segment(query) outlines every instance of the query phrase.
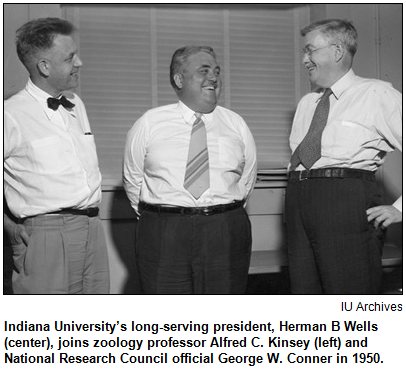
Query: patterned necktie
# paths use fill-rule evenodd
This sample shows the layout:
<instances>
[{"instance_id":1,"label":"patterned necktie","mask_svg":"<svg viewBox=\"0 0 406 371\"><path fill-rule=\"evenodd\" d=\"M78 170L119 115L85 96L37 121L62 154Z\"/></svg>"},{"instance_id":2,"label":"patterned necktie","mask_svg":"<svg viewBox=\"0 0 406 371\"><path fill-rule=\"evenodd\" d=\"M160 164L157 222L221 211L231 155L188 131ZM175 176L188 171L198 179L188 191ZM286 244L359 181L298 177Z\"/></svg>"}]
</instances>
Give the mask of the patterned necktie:
<instances>
[{"instance_id":1,"label":"patterned necktie","mask_svg":"<svg viewBox=\"0 0 406 371\"><path fill-rule=\"evenodd\" d=\"M192 194L195 199L198 199L204 191L208 189L210 185L209 172L209 159L207 145L206 129L203 120L201 119L202 113L195 113L196 119L193 125L192 130L189 148L186 170L184 183L184 187Z\"/></svg>"},{"instance_id":2,"label":"patterned necktie","mask_svg":"<svg viewBox=\"0 0 406 371\"><path fill-rule=\"evenodd\" d=\"M59 99L55 98L51 98L53 97L47 99L47 104L49 108L56 111L60 105L67 109L71 109L76 105L71 102L64 96L63 96Z\"/></svg>"},{"instance_id":3,"label":"patterned necktie","mask_svg":"<svg viewBox=\"0 0 406 371\"><path fill-rule=\"evenodd\" d=\"M330 106L329 97L332 93L331 88L326 89L317 106L308 132L293 154L291 160L290 170L293 171L301 162L309 170L315 162L321 158L321 139L322 133L326 125Z\"/></svg>"}]
</instances>

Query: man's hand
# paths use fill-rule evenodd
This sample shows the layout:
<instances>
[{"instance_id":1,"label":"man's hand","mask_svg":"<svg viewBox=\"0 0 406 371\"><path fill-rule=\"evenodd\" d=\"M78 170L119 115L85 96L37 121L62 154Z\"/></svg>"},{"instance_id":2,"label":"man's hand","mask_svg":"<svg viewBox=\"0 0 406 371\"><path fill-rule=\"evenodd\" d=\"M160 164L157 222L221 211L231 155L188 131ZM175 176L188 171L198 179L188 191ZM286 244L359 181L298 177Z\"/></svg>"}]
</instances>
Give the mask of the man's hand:
<instances>
[{"instance_id":1,"label":"man's hand","mask_svg":"<svg viewBox=\"0 0 406 371\"><path fill-rule=\"evenodd\" d=\"M402 212L398 210L398 209L391 205L382 205L375 207L371 208L366 211L368 218L368 222L374 221L374 226L376 229L380 226L384 229L390 225L394 223L402 222Z\"/></svg>"},{"instance_id":2,"label":"man's hand","mask_svg":"<svg viewBox=\"0 0 406 371\"><path fill-rule=\"evenodd\" d=\"M14 244L19 244L23 243L27 246L28 245L29 237L28 233L27 233L25 228L23 225L14 223L5 213L4 216L4 228L9 238L11 244L16 245Z\"/></svg>"},{"instance_id":3,"label":"man's hand","mask_svg":"<svg viewBox=\"0 0 406 371\"><path fill-rule=\"evenodd\" d=\"M14 241L11 242L17 244L24 243L27 247L29 240L29 235L28 235L24 226L20 224L16 224L14 230Z\"/></svg>"}]
</instances>

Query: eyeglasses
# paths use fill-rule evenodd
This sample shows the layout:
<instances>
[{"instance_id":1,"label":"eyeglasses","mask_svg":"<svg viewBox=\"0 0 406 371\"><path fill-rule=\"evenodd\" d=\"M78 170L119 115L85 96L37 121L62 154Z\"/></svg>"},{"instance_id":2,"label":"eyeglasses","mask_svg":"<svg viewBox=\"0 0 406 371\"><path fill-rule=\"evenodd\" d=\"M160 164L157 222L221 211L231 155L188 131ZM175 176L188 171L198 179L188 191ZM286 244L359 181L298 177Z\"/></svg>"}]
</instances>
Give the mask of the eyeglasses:
<instances>
[{"instance_id":1,"label":"eyeglasses","mask_svg":"<svg viewBox=\"0 0 406 371\"><path fill-rule=\"evenodd\" d=\"M302 51L303 55L307 55L310 59L312 55L312 54L317 51L331 46L335 45L337 44L328 44L328 45L315 49L311 49L307 47L302 49Z\"/></svg>"}]
</instances>

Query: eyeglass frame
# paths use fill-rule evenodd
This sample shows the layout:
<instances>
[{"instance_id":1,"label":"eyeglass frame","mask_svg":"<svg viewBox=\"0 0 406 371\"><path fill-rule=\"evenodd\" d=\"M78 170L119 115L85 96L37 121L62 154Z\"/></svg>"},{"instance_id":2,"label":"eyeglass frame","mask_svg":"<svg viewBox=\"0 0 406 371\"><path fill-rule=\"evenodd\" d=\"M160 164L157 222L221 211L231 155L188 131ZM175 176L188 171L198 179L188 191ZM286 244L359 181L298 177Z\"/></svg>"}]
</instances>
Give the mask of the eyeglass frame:
<instances>
[{"instance_id":1,"label":"eyeglass frame","mask_svg":"<svg viewBox=\"0 0 406 371\"><path fill-rule=\"evenodd\" d=\"M322 47L311 50L308 49L308 47L302 49L303 56L306 55L310 58L311 58L312 54L317 51L323 49L324 49L331 46L335 46L338 44L332 43L330 44L328 44Z\"/></svg>"}]
</instances>

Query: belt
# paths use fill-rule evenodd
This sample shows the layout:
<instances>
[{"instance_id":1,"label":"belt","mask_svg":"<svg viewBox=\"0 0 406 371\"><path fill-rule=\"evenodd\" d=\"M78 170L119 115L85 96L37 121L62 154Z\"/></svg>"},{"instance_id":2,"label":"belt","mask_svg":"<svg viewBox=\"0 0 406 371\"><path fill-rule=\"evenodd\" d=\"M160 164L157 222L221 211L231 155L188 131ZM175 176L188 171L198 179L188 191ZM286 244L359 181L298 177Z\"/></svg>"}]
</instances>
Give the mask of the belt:
<instances>
[{"instance_id":1,"label":"belt","mask_svg":"<svg viewBox=\"0 0 406 371\"><path fill-rule=\"evenodd\" d=\"M93 208L83 209L76 209L68 208L52 212L30 216L23 218L19 219L18 222L20 224L24 223L27 219L33 218L45 215L79 215L88 216L89 218L96 217L99 215L99 210L98 206Z\"/></svg>"},{"instance_id":2,"label":"belt","mask_svg":"<svg viewBox=\"0 0 406 371\"><path fill-rule=\"evenodd\" d=\"M300 181L308 179L321 178L353 178L371 181L375 181L375 173L371 171L362 170L358 169L342 168L324 168L320 169L314 169L299 171L293 171L289 172L289 180L298 180Z\"/></svg>"},{"instance_id":3,"label":"belt","mask_svg":"<svg viewBox=\"0 0 406 371\"><path fill-rule=\"evenodd\" d=\"M163 213L183 215L201 215L208 216L221 213L239 208L243 205L243 201L237 201L229 204L224 204L212 206L202 207L173 207L157 205L149 204L142 202L141 201L139 205L140 211L148 211L158 213Z\"/></svg>"},{"instance_id":4,"label":"belt","mask_svg":"<svg viewBox=\"0 0 406 371\"><path fill-rule=\"evenodd\" d=\"M68 208L53 212L46 213L49 214L54 214L61 215L59 214L68 215L82 215L87 216L91 218L93 217L97 217L99 214L99 210L98 206L93 208L83 209L76 209Z\"/></svg>"}]
</instances>

